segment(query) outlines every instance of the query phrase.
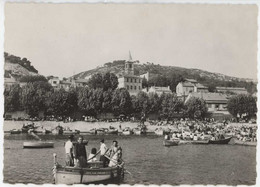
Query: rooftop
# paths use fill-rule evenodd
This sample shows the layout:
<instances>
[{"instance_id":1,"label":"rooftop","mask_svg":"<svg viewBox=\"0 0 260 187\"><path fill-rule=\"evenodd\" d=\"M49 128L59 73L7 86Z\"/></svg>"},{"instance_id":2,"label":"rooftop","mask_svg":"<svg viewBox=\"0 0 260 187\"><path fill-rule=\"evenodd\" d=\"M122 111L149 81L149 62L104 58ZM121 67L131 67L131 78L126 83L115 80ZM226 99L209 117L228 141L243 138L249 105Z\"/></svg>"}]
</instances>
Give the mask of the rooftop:
<instances>
[{"instance_id":1,"label":"rooftop","mask_svg":"<svg viewBox=\"0 0 260 187\"><path fill-rule=\"evenodd\" d=\"M227 103L227 99L228 100L226 95L225 94L215 93L209 93L195 92L197 93L193 92L195 93L190 93L189 96L190 97L202 98L203 99L207 102L205 103Z\"/></svg>"}]
</instances>

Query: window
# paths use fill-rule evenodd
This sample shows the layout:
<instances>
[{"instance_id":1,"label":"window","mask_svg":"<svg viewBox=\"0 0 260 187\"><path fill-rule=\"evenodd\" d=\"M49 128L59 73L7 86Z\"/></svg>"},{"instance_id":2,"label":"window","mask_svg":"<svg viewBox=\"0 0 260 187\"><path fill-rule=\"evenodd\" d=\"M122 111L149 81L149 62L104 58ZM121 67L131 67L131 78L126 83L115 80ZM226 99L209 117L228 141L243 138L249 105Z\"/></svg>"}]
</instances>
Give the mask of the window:
<instances>
[{"instance_id":1,"label":"window","mask_svg":"<svg viewBox=\"0 0 260 187\"><path fill-rule=\"evenodd\" d=\"M132 84L130 88L132 90L133 89Z\"/></svg>"},{"instance_id":2,"label":"window","mask_svg":"<svg viewBox=\"0 0 260 187\"><path fill-rule=\"evenodd\" d=\"M132 78L131 77L130 82L132 82Z\"/></svg>"},{"instance_id":3,"label":"window","mask_svg":"<svg viewBox=\"0 0 260 187\"><path fill-rule=\"evenodd\" d=\"M139 90L141 90L141 86L139 86Z\"/></svg>"},{"instance_id":4,"label":"window","mask_svg":"<svg viewBox=\"0 0 260 187\"><path fill-rule=\"evenodd\" d=\"M129 90L129 86L127 84L127 90Z\"/></svg>"},{"instance_id":5,"label":"window","mask_svg":"<svg viewBox=\"0 0 260 187\"><path fill-rule=\"evenodd\" d=\"M126 82L128 82L128 78L126 78Z\"/></svg>"},{"instance_id":6,"label":"window","mask_svg":"<svg viewBox=\"0 0 260 187\"><path fill-rule=\"evenodd\" d=\"M136 90L136 86L134 86L135 91Z\"/></svg>"},{"instance_id":7,"label":"window","mask_svg":"<svg viewBox=\"0 0 260 187\"><path fill-rule=\"evenodd\" d=\"M132 64L129 64L129 68L131 69L132 68Z\"/></svg>"},{"instance_id":8,"label":"window","mask_svg":"<svg viewBox=\"0 0 260 187\"><path fill-rule=\"evenodd\" d=\"M57 81L53 81L53 84L57 84Z\"/></svg>"}]
</instances>

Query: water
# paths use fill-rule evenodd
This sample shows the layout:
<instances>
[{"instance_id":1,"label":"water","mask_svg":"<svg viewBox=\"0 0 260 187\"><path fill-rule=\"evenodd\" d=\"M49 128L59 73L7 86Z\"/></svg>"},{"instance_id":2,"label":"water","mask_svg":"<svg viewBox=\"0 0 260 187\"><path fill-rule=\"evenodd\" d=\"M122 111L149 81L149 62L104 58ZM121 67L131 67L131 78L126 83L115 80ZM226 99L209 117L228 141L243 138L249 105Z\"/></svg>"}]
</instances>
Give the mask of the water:
<instances>
[{"instance_id":1,"label":"water","mask_svg":"<svg viewBox=\"0 0 260 187\"><path fill-rule=\"evenodd\" d=\"M182 145L171 147L164 147L162 144L162 137L152 136L83 136L90 141L87 150L88 154L93 147L98 148L100 139L105 137L105 142L109 147L114 139L118 140L120 145L123 149L123 158L126 163L126 169L133 175L126 174L124 183L129 184L169 184L173 185L182 184L219 184L236 185L240 184L251 185L256 183L256 148L236 145ZM37 184L52 183L53 152L57 154L59 163L64 165L65 161L64 148L65 136L58 136L48 135L40 137L43 139L54 141L54 148L46 149L23 149L22 146L24 141L31 139L29 135L5 135L4 146L4 183L32 183Z\"/></svg>"}]
</instances>

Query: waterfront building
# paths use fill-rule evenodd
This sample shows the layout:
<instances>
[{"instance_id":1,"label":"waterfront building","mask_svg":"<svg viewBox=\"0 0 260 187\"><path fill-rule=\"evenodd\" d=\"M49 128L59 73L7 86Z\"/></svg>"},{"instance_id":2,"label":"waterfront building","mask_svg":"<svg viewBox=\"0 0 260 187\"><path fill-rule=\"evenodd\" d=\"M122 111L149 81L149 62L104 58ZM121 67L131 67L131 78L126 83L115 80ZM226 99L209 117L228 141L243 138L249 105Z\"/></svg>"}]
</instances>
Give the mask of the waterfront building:
<instances>
[{"instance_id":1,"label":"waterfront building","mask_svg":"<svg viewBox=\"0 0 260 187\"><path fill-rule=\"evenodd\" d=\"M167 94L172 94L172 90L171 92L169 85L168 87L161 87L151 86L150 88L146 88L141 91L143 91L149 94L150 93L155 93L159 96L164 93Z\"/></svg>"},{"instance_id":2,"label":"waterfront building","mask_svg":"<svg viewBox=\"0 0 260 187\"><path fill-rule=\"evenodd\" d=\"M219 92L223 93L227 93L242 94L248 94L247 90L245 88L241 87L216 87L216 91Z\"/></svg>"},{"instance_id":3,"label":"waterfront building","mask_svg":"<svg viewBox=\"0 0 260 187\"><path fill-rule=\"evenodd\" d=\"M118 78L118 83L119 81L118 88L126 88L128 91L130 95L137 95L142 89L142 77L138 76L139 75L134 75L134 62L132 59L130 52L129 53L129 60L125 62L125 69L121 76L119 77Z\"/></svg>"},{"instance_id":4,"label":"waterfront building","mask_svg":"<svg viewBox=\"0 0 260 187\"><path fill-rule=\"evenodd\" d=\"M61 80L57 77L53 77L48 80L48 81L54 89L60 89L62 88L66 90L69 90L69 88L74 87L74 88L79 87L83 87L87 86L87 84L88 80L86 79L76 79L72 78L68 80Z\"/></svg>"},{"instance_id":5,"label":"waterfront building","mask_svg":"<svg viewBox=\"0 0 260 187\"><path fill-rule=\"evenodd\" d=\"M179 96L180 98L180 96L184 97L184 101L185 99L189 94L194 92L197 93L208 93L208 87L205 86L197 82L196 80L192 79L185 79L185 80L181 82L176 86L176 90L177 96Z\"/></svg>"}]
</instances>

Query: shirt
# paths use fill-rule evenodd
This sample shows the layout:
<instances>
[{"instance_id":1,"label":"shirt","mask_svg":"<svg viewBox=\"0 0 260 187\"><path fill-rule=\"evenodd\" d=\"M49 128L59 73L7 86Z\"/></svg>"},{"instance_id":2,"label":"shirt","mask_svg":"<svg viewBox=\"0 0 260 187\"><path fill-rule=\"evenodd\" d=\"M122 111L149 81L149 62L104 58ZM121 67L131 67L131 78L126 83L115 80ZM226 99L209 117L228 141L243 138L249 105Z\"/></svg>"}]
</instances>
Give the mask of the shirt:
<instances>
[{"instance_id":1,"label":"shirt","mask_svg":"<svg viewBox=\"0 0 260 187\"><path fill-rule=\"evenodd\" d=\"M103 142L100 147L100 155L104 155L107 150L107 148L105 144Z\"/></svg>"},{"instance_id":2,"label":"shirt","mask_svg":"<svg viewBox=\"0 0 260 187\"><path fill-rule=\"evenodd\" d=\"M67 141L65 145L65 153L66 153L70 154L72 152L73 144L71 141Z\"/></svg>"},{"instance_id":3,"label":"shirt","mask_svg":"<svg viewBox=\"0 0 260 187\"><path fill-rule=\"evenodd\" d=\"M78 142L75 146L75 158L77 159L82 156L86 159L87 158L86 153L86 151L85 144L79 143Z\"/></svg>"}]
</instances>

